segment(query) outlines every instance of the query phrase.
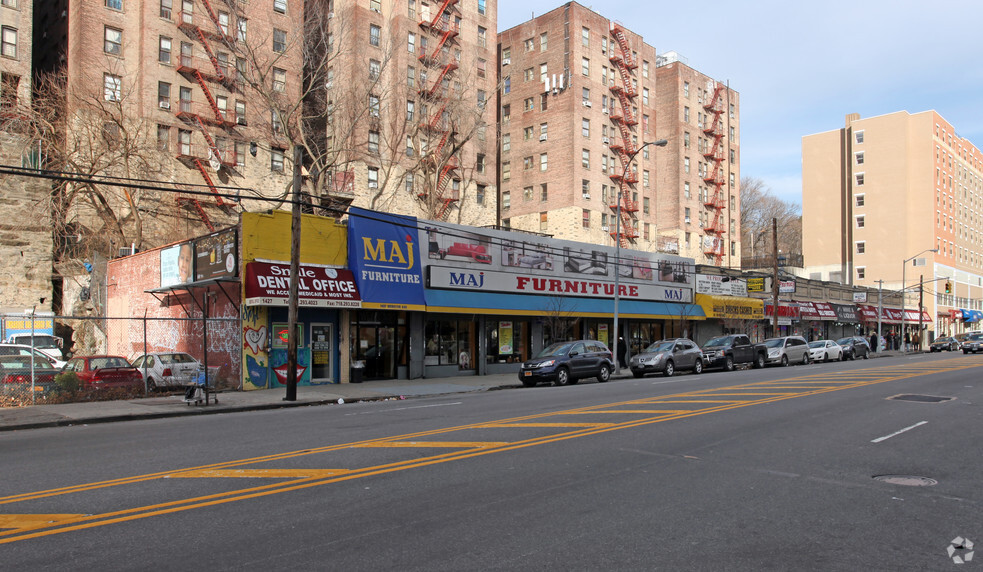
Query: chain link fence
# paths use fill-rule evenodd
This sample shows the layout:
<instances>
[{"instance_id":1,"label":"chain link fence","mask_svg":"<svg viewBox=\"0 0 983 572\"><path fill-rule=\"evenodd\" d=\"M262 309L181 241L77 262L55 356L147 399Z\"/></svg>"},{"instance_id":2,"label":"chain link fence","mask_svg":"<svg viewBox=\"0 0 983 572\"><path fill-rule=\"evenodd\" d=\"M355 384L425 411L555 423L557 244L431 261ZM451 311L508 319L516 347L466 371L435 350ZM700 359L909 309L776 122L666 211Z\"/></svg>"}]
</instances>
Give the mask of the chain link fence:
<instances>
[{"instance_id":1,"label":"chain link fence","mask_svg":"<svg viewBox=\"0 0 983 572\"><path fill-rule=\"evenodd\" d=\"M140 383L107 383L98 388L85 382L86 373L79 373L80 382L76 387L70 376L60 375L66 367L74 369L73 359L88 356L120 356L132 363L142 356L163 353L183 353L192 356L194 366L199 372L208 371L208 383L218 390L241 390L241 327L238 318L126 318L79 316L54 316L55 335L63 340L62 352L69 365L58 368L42 357L35 357L33 369L28 355L0 355L0 406L6 407L48 403L60 403L131 398L158 394L169 391L184 391L184 381L176 382L177 376L171 374L169 382L155 377L175 373L160 363L168 360L139 360L159 364L155 374L148 365L140 369Z\"/></svg>"}]
</instances>

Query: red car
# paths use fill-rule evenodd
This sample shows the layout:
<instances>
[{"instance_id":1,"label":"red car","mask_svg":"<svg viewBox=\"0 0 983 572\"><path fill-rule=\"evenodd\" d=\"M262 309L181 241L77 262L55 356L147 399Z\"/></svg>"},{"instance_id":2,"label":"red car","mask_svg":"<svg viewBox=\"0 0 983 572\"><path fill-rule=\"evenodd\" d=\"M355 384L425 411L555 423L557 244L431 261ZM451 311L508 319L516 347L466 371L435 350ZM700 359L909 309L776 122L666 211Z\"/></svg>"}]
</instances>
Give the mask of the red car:
<instances>
[{"instance_id":1,"label":"red car","mask_svg":"<svg viewBox=\"0 0 983 572\"><path fill-rule=\"evenodd\" d=\"M102 355L100 356L90 356L74 357L68 361L63 371L74 371L79 377L85 388L94 389L123 387L144 388L144 383L141 372L136 368L124 357Z\"/></svg>"}]
</instances>

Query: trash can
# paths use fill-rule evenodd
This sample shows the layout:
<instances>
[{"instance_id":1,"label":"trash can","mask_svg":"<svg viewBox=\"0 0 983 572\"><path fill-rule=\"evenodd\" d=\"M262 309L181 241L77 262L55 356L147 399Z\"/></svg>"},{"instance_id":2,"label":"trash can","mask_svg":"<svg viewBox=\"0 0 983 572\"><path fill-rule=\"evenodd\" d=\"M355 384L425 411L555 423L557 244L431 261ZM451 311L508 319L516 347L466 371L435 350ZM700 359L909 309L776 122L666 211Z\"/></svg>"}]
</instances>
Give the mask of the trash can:
<instances>
[{"instance_id":1,"label":"trash can","mask_svg":"<svg viewBox=\"0 0 983 572\"><path fill-rule=\"evenodd\" d=\"M363 372L365 365L364 360L354 360L351 365L350 374L350 383L362 383Z\"/></svg>"}]
</instances>

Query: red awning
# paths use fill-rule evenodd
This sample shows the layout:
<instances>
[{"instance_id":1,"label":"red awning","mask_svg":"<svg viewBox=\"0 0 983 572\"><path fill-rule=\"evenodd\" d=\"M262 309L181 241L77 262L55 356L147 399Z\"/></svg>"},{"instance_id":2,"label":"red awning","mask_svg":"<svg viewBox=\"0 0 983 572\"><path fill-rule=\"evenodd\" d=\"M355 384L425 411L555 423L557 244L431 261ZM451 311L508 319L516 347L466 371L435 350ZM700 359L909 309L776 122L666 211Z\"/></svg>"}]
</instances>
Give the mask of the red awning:
<instances>
[{"instance_id":1,"label":"red awning","mask_svg":"<svg viewBox=\"0 0 983 572\"><path fill-rule=\"evenodd\" d=\"M917 308L905 308L904 315L904 320L906 324L917 324L920 317L923 323L930 323L933 321L928 313L923 311L919 312ZM900 308L887 307L883 307L881 314L881 323L901 324L902 320L902 312ZM858 304L861 320L867 322L877 322L877 306Z\"/></svg>"},{"instance_id":2,"label":"red awning","mask_svg":"<svg viewBox=\"0 0 983 572\"><path fill-rule=\"evenodd\" d=\"M820 315L813 302L807 302L799 301L798 303L800 311L800 318L803 320L820 320Z\"/></svg>"},{"instance_id":3,"label":"red awning","mask_svg":"<svg viewBox=\"0 0 983 572\"><path fill-rule=\"evenodd\" d=\"M814 305L822 320L833 321L837 321L837 314L832 305L826 302L813 302Z\"/></svg>"}]
</instances>

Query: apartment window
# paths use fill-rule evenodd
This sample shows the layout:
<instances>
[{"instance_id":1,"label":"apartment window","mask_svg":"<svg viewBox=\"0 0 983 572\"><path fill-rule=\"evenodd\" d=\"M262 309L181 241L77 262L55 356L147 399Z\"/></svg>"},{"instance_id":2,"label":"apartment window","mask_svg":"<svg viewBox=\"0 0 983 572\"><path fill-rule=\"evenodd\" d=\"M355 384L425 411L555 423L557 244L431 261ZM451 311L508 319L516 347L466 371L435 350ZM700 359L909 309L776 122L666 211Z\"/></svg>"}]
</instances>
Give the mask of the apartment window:
<instances>
[{"instance_id":1,"label":"apartment window","mask_svg":"<svg viewBox=\"0 0 983 572\"><path fill-rule=\"evenodd\" d=\"M590 153L588 149L582 149L582 167L586 169L590 169Z\"/></svg>"},{"instance_id":2,"label":"apartment window","mask_svg":"<svg viewBox=\"0 0 983 572\"><path fill-rule=\"evenodd\" d=\"M237 21L237 40L241 42L247 42L247 24L248 20L240 16Z\"/></svg>"},{"instance_id":3,"label":"apartment window","mask_svg":"<svg viewBox=\"0 0 983 572\"><path fill-rule=\"evenodd\" d=\"M533 188L532 186L528 186L523 189L523 200L528 201L532 200L533 192Z\"/></svg>"},{"instance_id":4,"label":"apartment window","mask_svg":"<svg viewBox=\"0 0 983 572\"><path fill-rule=\"evenodd\" d=\"M528 68L527 68L523 71L524 77L524 81L527 82L532 80L533 78L534 71L532 67Z\"/></svg>"},{"instance_id":5,"label":"apartment window","mask_svg":"<svg viewBox=\"0 0 983 572\"><path fill-rule=\"evenodd\" d=\"M590 123L589 119L582 118L582 136L586 138L590 138Z\"/></svg>"},{"instance_id":6,"label":"apartment window","mask_svg":"<svg viewBox=\"0 0 983 572\"><path fill-rule=\"evenodd\" d=\"M369 153L375 154L379 154L379 149L380 135L378 131L374 131L370 130L368 133L368 140L367 149Z\"/></svg>"},{"instance_id":7,"label":"apartment window","mask_svg":"<svg viewBox=\"0 0 983 572\"><path fill-rule=\"evenodd\" d=\"M373 189L377 189L379 186L379 168L370 167L367 171L367 178L368 188Z\"/></svg>"},{"instance_id":8,"label":"apartment window","mask_svg":"<svg viewBox=\"0 0 983 572\"><path fill-rule=\"evenodd\" d=\"M855 195L855 206L858 207L863 207L865 203L865 195L863 194L859 194Z\"/></svg>"},{"instance_id":9,"label":"apartment window","mask_svg":"<svg viewBox=\"0 0 983 572\"><path fill-rule=\"evenodd\" d=\"M857 273L857 278L862 281L865 277L865 267L857 267L856 269Z\"/></svg>"},{"instance_id":10,"label":"apartment window","mask_svg":"<svg viewBox=\"0 0 983 572\"><path fill-rule=\"evenodd\" d=\"M864 228L865 226L865 220L864 215L859 215L855 217L856 222L856 226L859 230L859 228Z\"/></svg>"},{"instance_id":11,"label":"apartment window","mask_svg":"<svg viewBox=\"0 0 983 572\"><path fill-rule=\"evenodd\" d=\"M284 156L285 150L277 148L271 148L271 171L278 172L284 172Z\"/></svg>"},{"instance_id":12,"label":"apartment window","mask_svg":"<svg viewBox=\"0 0 983 572\"><path fill-rule=\"evenodd\" d=\"M650 185L649 184L649 171L647 170L643 170L643 187L647 189Z\"/></svg>"},{"instance_id":13,"label":"apartment window","mask_svg":"<svg viewBox=\"0 0 983 572\"><path fill-rule=\"evenodd\" d=\"M160 17L169 20L172 18L172 0L160 0Z\"/></svg>"},{"instance_id":14,"label":"apartment window","mask_svg":"<svg viewBox=\"0 0 983 572\"><path fill-rule=\"evenodd\" d=\"M478 12L481 16L486 14L486 0L478 0L477 7L478 5Z\"/></svg>"},{"instance_id":15,"label":"apartment window","mask_svg":"<svg viewBox=\"0 0 983 572\"><path fill-rule=\"evenodd\" d=\"M684 157L684 172L688 174L689 172L690 174L690 158L688 157Z\"/></svg>"},{"instance_id":16,"label":"apartment window","mask_svg":"<svg viewBox=\"0 0 983 572\"><path fill-rule=\"evenodd\" d=\"M690 183L688 182L684 182L684 195L687 199L691 198L691 190Z\"/></svg>"},{"instance_id":17,"label":"apartment window","mask_svg":"<svg viewBox=\"0 0 983 572\"><path fill-rule=\"evenodd\" d=\"M183 23L188 24L192 24L194 23L193 19L194 1L192 0L182 0L181 18Z\"/></svg>"},{"instance_id":18,"label":"apartment window","mask_svg":"<svg viewBox=\"0 0 983 572\"><path fill-rule=\"evenodd\" d=\"M502 196L502 209L509 209L511 205L510 204L510 191L503 191Z\"/></svg>"},{"instance_id":19,"label":"apartment window","mask_svg":"<svg viewBox=\"0 0 983 572\"><path fill-rule=\"evenodd\" d=\"M528 156L523 158L523 170L529 170L531 169L533 164L533 160L532 156Z\"/></svg>"},{"instance_id":20,"label":"apartment window","mask_svg":"<svg viewBox=\"0 0 983 572\"><path fill-rule=\"evenodd\" d=\"M411 135L407 135L405 142L405 153L407 157L413 157L414 153L414 144L413 139ZM371 132L370 134L370 140L371 138Z\"/></svg>"},{"instance_id":21,"label":"apartment window","mask_svg":"<svg viewBox=\"0 0 983 572\"><path fill-rule=\"evenodd\" d=\"M186 156L191 155L191 131L178 129L179 154Z\"/></svg>"},{"instance_id":22,"label":"apartment window","mask_svg":"<svg viewBox=\"0 0 983 572\"><path fill-rule=\"evenodd\" d=\"M540 107L542 111L546 111L548 108L548 95L549 94L545 93L540 96Z\"/></svg>"},{"instance_id":23,"label":"apartment window","mask_svg":"<svg viewBox=\"0 0 983 572\"><path fill-rule=\"evenodd\" d=\"M380 98L375 95L369 95L369 110L370 116L375 117L379 117L381 109L380 108Z\"/></svg>"},{"instance_id":24,"label":"apartment window","mask_svg":"<svg viewBox=\"0 0 983 572\"><path fill-rule=\"evenodd\" d=\"M229 27L230 17L228 13L220 11L217 15L219 28L224 36L229 36Z\"/></svg>"},{"instance_id":25,"label":"apartment window","mask_svg":"<svg viewBox=\"0 0 983 572\"><path fill-rule=\"evenodd\" d=\"M590 32L589 28L583 27L581 35L582 39L582 47L589 47Z\"/></svg>"},{"instance_id":26,"label":"apartment window","mask_svg":"<svg viewBox=\"0 0 983 572\"><path fill-rule=\"evenodd\" d=\"M192 100L192 92L190 87L181 86L179 90L180 110L183 112L191 112Z\"/></svg>"},{"instance_id":27,"label":"apartment window","mask_svg":"<svg viewBox=\"0 0 983 572\"><path fill-rule=\"evenodd\" d=\"M511 80L510 76L506 76L503 80L503 93L505 94L509 94L511 90Z\"/></svg>"},{"instance_id":28,"label":"apartment window","mask_svg":"<svg viewBox=\"0 0 983 572\"><path fill-rule=\"evenodd\" d=\"M416 49L416 35L413 33L409 33L407 37L407 47L408 53L415 53Z\"/></svg>"},{"instance_id":29,"label":"apartment window","mask_svg":"<svg viewBox=\"0 0 983 572\"><path fill-rule=\"evenodd\" d=\"M534 100L531 96L530 98L526 98L524 101L524 111L530 111L534 110Z\"/></svg>"},{"instance_id":30,"label":"apartment window","mask_svg":"<svg viewBox=\"0 0 983 572\"><path fill-rule=\"evenodd\" d=\"M688 225L691 221L691 211L689 207L686 207L684 211L684 222Z\"/></svg>"},{"instance_id":31,"label":"apartment window","mask_svg":"<svg viewBox=\"0 0 983 572\"><path fill-rule=\"evenodd\" d=\"M501 56L503 61L503 65L509 65L511 57L511 47L507 47L503 48Z\"/></svg>"},{"instance_id":32,"label":"apartment window","mask_svg":"<svg viewBox=\"0 0 983 572\"><path fill-rule=\"evenodd\" d=\"M686 99L690 97L690 84L688 81L683 83L683 95Z\"/></svg>"},{"instance_id":33,"label":"apartment window","mask_svg":"<svg viewBox=\"0 0 983 572\"><path fill-rule=\"evenodd\" d=\"M477 30L477 41L479 47L486 47L487 39L487 32L486 28L479 26Z\"/></svg>"},{"instance_id":34,"label":"apartment window","mask_svg":"<svg viewBox=\"0 0 983 572\"><path fill-rule=\"evenodd\" d=\"M643 77L648 78L649 76L649 62L643 60L642 67L642 73Z\"/></svg>"},{"instance_id":35,"label":"apartment window","mask_svg":"<svg viewBox=\"0 0 983 572\"><path fill-rule=\"evenodd\" d=\"M531 38L524 40L523 44L526 52L531 52L534 48L534 40Z\"/></svg>"},{"instance_id":36,"label":"apartment window","mask_svg":"<svg viewBox=\"0 0 983 572\"><path fill-rule=\"evenodd\" d=\"M547 138L548 134L548 124L549 123L545 122L540 124L540 140L544 142Z\"/></svg>"},{"instance_id":37,"label":"apartment window","mask_svg":"<svg viewBox=\"0 0 983 572\"><path fill-rule=\"evenodd\" d=\"M864 164L864 152L859 152L855 153L855 164L860 165Z\"/></svg>"},{"instance_id":38,"label":"apartment window","mask_svg":"<svg viewBox=\"0 0 983 572\"><path fill-rule=\"evenodd\" d=\"M584 199L590 199L589 191L590 193L590 181L587 179L582 179L582 194Z\"/></svg>"},{"instance_id":39,"label":"apartment window","mask_svg":"<svg viewBox=\"0 0 983 572\"><path fill-rule=\"evenodd\" d=\"M540 231L548 231L548 212L540 212Z\"/></svg>"},{"instance_id":40,"label":"apartment window","mask_svg":"<svg viewBox=\"0 0 983 572\"><path fill-rule=\"evenodd\" d=\"M414 188L414 178L413 173L406 173L404 181L404 187L407 192L412 193Z\"/></svg>"},{"instance_id":41,"label":"apartment window","mask_svg":"<svg viewBox=\"0 0 983 572\"><path fill-rule=\"evenodd\" d=\"M548 47L548 34L544 32L540 36L540 51L543 52L547 51Z\"/></svg>"},{"instance_id":42,"label":"apartment window","mask_svg":"<svg viewBox=\"0 0 983 572\"><path fill-rule=\"evenodd\" d=\"M286 13L287 9L287 0L274 0L274 11L281 14Z\"/></svg>"},{"instance_id":43,"label":"apartment window","mask_svg":"<svg viewBox=\"0 0 983 572\"><path fill-rule=\"evenodd\" d=\"M381 62L377 60L370 59L369 64L369 80L375 80L379 78L381 71Z\"/></svg>"},{"instance_id":44,"label":"apartment window","mask_svg":"<svg viewBox=\"0 0 983 572\"><path fill-rule=\"evenodd\" d=\"M281 53L285 52L286 46L286 41L287 33L285 30L275 29L273 31L273 51L277 53Z\"/></svg>"},{"instance_id":45,"label":"apartment window","mask_svg":"<svg viewBox=\"0 0 983 572\"><path fill-rule=\"evenodd\" d=\"M589 58L584 57L586 58L582 58L582 75L589 77L590 73L590 62Z\"/></svg>"},{"instance_id":46,"label":"apartment window","mask_svg":"<svg viewBox=\"0 0 983 572\"><path fill-rule=\"evenodd\" d=\"M481 174L485 173L486 165L486 158L484 154L479 153L476 157L476 172Z\"/></svg>"},{"instance_id":47,"label":"apartment window","mask_svg":"<svg viewBox=\"0 0 983 572\"><path fill-rule=\"evenodd\" d=\"M373 12L381 13L381 0L369 0L369 4L370 10L375 11Z\"/></svg>"},{"instance_id":48,"label":"apartment window","mask_svg":"<svg viewBox=\"0 0 983 572\"><path fill-rule=\"evenodd\" d=\"M380 47L381 29L379 26L372 24L374 25L370 25L370 45L378 47L379 45Z\"/></svg>"},{"instance_id":49,"label":"apartment window","mask_svg":"<svg viewBox=\"0 0 983 572\"><path fill-rule=\"evenodd\" d=\"M859 254L864 254L865 252L865 241L859 241L857 242L856 243L856 253Z\"/></svg>"},{"instance_id":50,"label":"apartment window","mask_svg":"<svg viewBox=\"0 0 983 572\"><path fill-rule=\"evenodd\" d=\"M862 144L864 141L864 131L860 130L862 131L856 131L854 135L855 135L855 142L858 144Z\"/></svg>"},{"instance_id":51,"label":"apartment window","mask_svg":"<svg viewBox=\"0 0 983 572\"><path fill-rule=\"evenodd\" d=\"M485 59L479 58L477 61L477 73L478 77L482 78L486 77L486 65L487 63Z\"/></svg>"},{"instance_id":52,"label":"apartment window","mask_svg":"<svg viewBox=\"0 0 983 572\"><path fill-rule=\"evenodd\" d=\"M688 106L684 106L684 114L683 116L684 122L689 123L690 121L690 109Z\"/></svg>"},{"instance_id":53,"label":"apartment window","mask_svg":"<svg viewBox=\"0 0 983 572\"><path fill-rule=\"evenodd\" d=\"M415 86L415 81L416 71L414 67L410 66L407 69L407 85L411 88Z\"/></svg>"},{"instance_id":54,"label":"apartment window","mask_svg":"<svg viewBox=\"0 0 983 572\"><path fill-rule=\"evenodd\" d=\"M158 104L160 109L170 109L170 98L171 84L164 82L158 82Z\"/></svg>"},{"instance_id":55,"label":"apartment window","mask_svg":"<svg viewBox=\"0 0 983 572\"><path fill-rule=\"evenodd\" d=\"M510 151L511 144L511 140L510 133L502 134L502 152L506 152Z\"/></svg>"},{"instance_id":56,"label":"apartment window","mask_svg":"<svg viewBox=\"0 0 983 572\"><path fill-rule=\"evenodd\" d=\"M121 90L122 80L121 76L105 73L104 76L104 99L107 101L121 101Z\"/></svg>"},{"instance_id":57,"label":"apartment window","mask_svg":"<svg viewBox=\"0 0 983 572\"><path fill-rule=\"evenodd\" d=\"M729 129L729 141L733 143L734 142L735 142L736 135L736 131L734 127L732 125Z\"/></svg>"},{"instance_id":58,"label":"apartment window","mask_svg":"<svg viewBox=\"0 0 983 572\"><path fill-rule=\"evenodd\" d=\"M122 30L117 29L106 26L104 29L104 49L105 53L116 55L121 55L122 47ZM4 34L6 34L6 30L5 28Z\"/></svg>"},{"instance_id":59,"label":"apartment window","mask_svg":"<svg viewBox=\"0 0 983 572\"><path fill-rule=\"evenodd\" d=\"M415 112L415 102L412 100L407 100L406 109L406 122L412 122L414 118Z\"/></svg>"},{"instance_id":60,"label":"apartment window","mask_svg":"<svg viewBox=\"0 0 983 572\"><path fill-rule=\"evenodd\" d=\"M157 144L158 150L165 152L169 150L170 130L170 126L161 125L157 125Z\"/></svg>"},{"instance_id":61,"label":"apartment window","mask_svg":"<svg viewBox=\"0 0 983 572\"><path fill-rule=\"evenodd\" d=\"M586 229L590 229L591 211L588 209L583 209L582 214L582 228Z\"/></svg>"},{"instance_id":62,"label":"apartment window","mask_svg":"<svg viewBox=\"0 0 983 572\"><path fill-rule=\"evenodd\" d=\"M864 185L864 173L857 173L855 176L856 186L860 186Z\"/></svg>"},{"instance_id":63,"label":"apartment window","mask_svg":"<svg viewBox=\"0 0 983 572\"><path fill-rule=\"evenodd\" d=\"M271 124L272 132L274 136L278 135L282 133L282 124L279 112L274 108L271 112Z\"/></svg>"},{"instance_id":64,"label":"apartment window","mask_svg":"<svg viewBox=\"0 0 983 572\"><path fill-rule=\"evenodd\" d=\"M159 62L166 64L170 64L171 62L172 38L161 36L159 39Z\"/></svg>"},{"instance_id":65,"label":"apartment window","mask_svg":"<svg viewBox=\"0 0 983 572\"><path fill-rule=\"evenodd\" d=\"M506 181L510 180L511 173L510 166L510 161L504 161L502 164L502 181Z\"/></svg>"},{"instance_id":66,"label":"apartment window","mask_svg":"<svg viewBox=\"0 0 983 572\"><path fill-rule=\"evenodd\" d=\"M105 0L105 6L112 9L117 10L123 10L123 0Z\"/></svg>"},{"instance_id":67,"label":"apartment window","mask_svg":"<svg viewBox=\"0 0 983 572\"><path fill-rule=\"evenodd\" d=\"M235 103L236 125L247 125L246 114L246 103L243 101L236 101Z\"/></svg>"},{"instance_id":68,"label":"apartment window","mask_svg":"<svg viewBox=\"0 0 983 572\"><path fill-rule=\"evenodd\" d=\"M548 155L547 153L544 153L540 154L540 170L542 171L546 171L548 167Z\"/></svg>"},{"instance_id":69,"label":"apartment window","mask_svg":"<svg viewBox=\"0 0 983 572\"><path fill-rule=\"evenodd\" d=\"M281 92L285 92L286 74L286 70L273 67L273 87L274 91Z\"/></svg>"},{"instance_id":70,"label":"apartment window","mask_svg":"<svg viewBox=\"0 0 983 572\"><path fill-rule=\"evenodd\" d=\"M648 105L649 103L649 92L648 88L643 88L642 93L642 101L643 105Z\"/></svg>"}]
</instances>

